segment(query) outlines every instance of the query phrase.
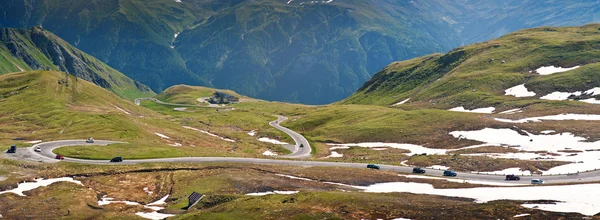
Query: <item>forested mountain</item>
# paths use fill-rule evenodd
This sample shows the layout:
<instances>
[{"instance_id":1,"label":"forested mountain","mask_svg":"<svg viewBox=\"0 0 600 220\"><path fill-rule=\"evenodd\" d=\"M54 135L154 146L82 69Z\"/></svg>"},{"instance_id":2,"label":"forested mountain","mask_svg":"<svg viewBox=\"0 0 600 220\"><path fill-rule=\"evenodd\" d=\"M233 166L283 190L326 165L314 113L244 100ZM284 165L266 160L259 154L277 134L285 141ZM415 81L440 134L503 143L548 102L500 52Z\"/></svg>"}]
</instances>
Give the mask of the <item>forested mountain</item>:
<instances>
[{"instance_id":1,"label":"forested mountain","mask_svg":"<svg viewBox=\"0 0 600 220\"><path fill-rule=\"evenodd\" d=\"M38 27L35 27L28 30L8 28L0 28L0 74L33 70L56 70L66 72L79 78L84 79L113 92L124 98L132 99L145 96L152 96L154 93L146 86L129 78L118 71L112 68L72 46L55 35Z\"/></svg>"},{"instance_id":2,"label":"forested mountain","mask_svg":"<svg viewBox=\"0 0 600 220\"><path fill-rule=\"evenodd\" d=\"M565 1L511 1L419 0L402 1L390 0L329 0L325 1L287 0L180 0L85 0L6 0L0 2L0 26L25 28L39 25L136 80L148 85L157 92L176 84L191 84L236 90L243 94L264 99L317 104L333 102L350 95L374 74L389 63L436 52L445 52L457 46L493 38L518 29L542 25L579 25L595 21L599 10L595 0Z\"/></svg>"}]
</instances>

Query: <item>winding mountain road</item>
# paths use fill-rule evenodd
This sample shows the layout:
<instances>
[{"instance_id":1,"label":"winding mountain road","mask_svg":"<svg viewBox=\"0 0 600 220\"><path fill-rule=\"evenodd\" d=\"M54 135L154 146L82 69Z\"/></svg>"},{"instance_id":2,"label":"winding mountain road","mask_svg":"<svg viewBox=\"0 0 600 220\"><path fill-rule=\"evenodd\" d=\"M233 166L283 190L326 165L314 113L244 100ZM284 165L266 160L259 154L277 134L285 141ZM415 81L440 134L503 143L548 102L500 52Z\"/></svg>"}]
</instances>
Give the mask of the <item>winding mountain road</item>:
<instances>
[{"instance_id":1,"label":"winding mountain road","mask_svg":"<svg viewBox=\"0 0 600 220\"><path fill-rule=\"evenodd\" d=\"M269 125L289 135L294 140L296 144L294 145L295 149L292 154L287 155L281 157L285 158L309 158L311 155L311 148L310 144L305 137L298 133L292 130L287 128L280 125L280 123L288 119L283 116L277 116L278 119L269 123Z\"/></svg>"},{"instance_id":2,"label":"winding mountain road","mask_svg":"<svg viewBox=\"0 0 600 220\"><path fill-rule=\"evenodd\" d=\"M117 163L112 163L107 160L94 160L71 158L65 157L64 161L76 163L104 165L115 164L165 163L200 163L213 162L236 163L257 164L280 165L305 166L312 167L335 167L358 168L366 168L367 164L361 163L329 162L320 161L271 159L251 158L219 157L190 157L149 159L129 160L125 157L123 162ZM57 141L41 143L28 148L19 148L16 154L5 154L6 157L16 159L25 159L43 162L58 162L53 151L59 147L80 145L84 146L95 145L105 145L123 142L97 140L93 143L86 143L85 140L64 140L62 141ZM533 179L543 178L547 183L578 183L596 181L600 181L600 171L593 171L577 174L579 175L531 176L522 176L520 181L509 181L513 183L528 184ZM498 183L506 183L504 176L498 175L484 175L469 173L458 172L458 176L452 178L473 181L478 181ZM385 165L380 165L382 170L386 170L403 173L411 173L414 167ZM427 169L427 175L436 176L442 176L443 172L442 170ZM41 152L34 152L35 147L41 147Z\"/></svg>"}]
</instances>

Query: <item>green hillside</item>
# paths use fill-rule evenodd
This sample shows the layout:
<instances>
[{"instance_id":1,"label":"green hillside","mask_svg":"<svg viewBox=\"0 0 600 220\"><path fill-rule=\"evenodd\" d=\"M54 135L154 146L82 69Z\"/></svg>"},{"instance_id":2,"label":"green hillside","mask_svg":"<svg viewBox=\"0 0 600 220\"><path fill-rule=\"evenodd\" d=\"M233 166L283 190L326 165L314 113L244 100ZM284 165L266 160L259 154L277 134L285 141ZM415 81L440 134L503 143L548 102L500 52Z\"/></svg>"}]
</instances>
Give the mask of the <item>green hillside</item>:
<instances>
[{"instance_id":1,"label":"green hillside","mask_svg":"<svg viewBox=\"0 0 600 220\"><path fill-rule=\"evenodd\" d=\"M121 73L89 55L77 49L53 34L38 27L28 30L5 28L0 29L0 58L0 74L42 69L49 70L59 70L73 75L78 78L90 81L115 93L122 97L130 99L147 96L152 96L154 93L146 86L129 78Z\"/></svg>"},{"instance_id":2,"label":"green hillside","mask_svg":"<svg viewBox=\"0 0 600 220\"><path fill-rule=\"evenodd\" d=\"M455 47L486 40L517 30L545 25L583 25L594 21L599 5L584 0L572 1L550 0L546 1L522 0L497 1L493 0L470 1L456 0L336 0L332 1L286 0L218 0L177 1L171 0L49 0L44 1L0 0L0 27L29 28L35 26L42 26L78 48L106 63L119 71L159 92L174 85L182 84L214 87L237 91L241 94L265 100L321 104L342 100L354 92L375 73L393 61L404 60L438 52L446 52Z\"/></svg>"},{"instance_id":3,"label":"green hillside","mask_svg":"<svg viewBox=\"0 0 600 220\"><path fill-rule=\"evenodd\" d=\"M578 106L583 104L575 103L539 100L540 97L556 91L565 92L586 91L600 85L600 64L598 64L600 52L598 45L600 41L599 25L589 25L581 27L557 28L537 28L516 32L494 40L457 48L446 54L433 55L390 64L362 86L356 93L341 102L345 104L362 104L391 105L410 98L409 105L431 108L445 109L461 106L469 109L493 106L498 108L521 107L537 103ZM517 97L505 95L505 90L523 83L528 90L537 93L531 97ZM582 66L570 71L548 75L541 75L536 72L538 68L547 66L568 67Z\"/></svg>"}]
</instances>

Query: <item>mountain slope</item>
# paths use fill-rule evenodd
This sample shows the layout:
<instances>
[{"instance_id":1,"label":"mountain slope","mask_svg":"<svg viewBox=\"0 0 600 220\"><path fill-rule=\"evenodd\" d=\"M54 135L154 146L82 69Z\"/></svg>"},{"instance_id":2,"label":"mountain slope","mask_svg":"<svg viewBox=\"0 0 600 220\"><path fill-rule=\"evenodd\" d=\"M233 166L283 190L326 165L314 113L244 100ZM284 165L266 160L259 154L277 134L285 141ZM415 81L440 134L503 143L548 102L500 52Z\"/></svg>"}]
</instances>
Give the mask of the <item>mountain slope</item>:
<instances>
[{"instance_id":1,"label":"mountain slope","mask_svg":"<svg viewBox=\"0 0 600 220\"><path fill-rule=\"evenodd\" d=\"M0 55L3 59L0 60L0 74L6 73L39 69L48 69L64 71L86 80L90 81L115 93L123 97L131 99L144 96L152 96L154 93L147 87L129 78L98 60L86 54L49 32L37 27L28 30L5 28L0 29Z\"/></svg>"},{"instance_id":2,"label":"mountain slope","mask_svg":"<svg viewBox=\"0 0 600 220\"><path fill-rule=\"evenodd\" d=\"M335 0L331 1L285 0L191 0L178 2L171 0L53 0L43 1L7 0L0 2L0 26L24 28L41 25L77 47L159 92L173 85L184 84L210 86L238 91L242 94L263 99L318 104L333 102L349 96L376 72L391 62L438 52L445 52L457 46L490 39L516 30L543 25L580 25L596 21L600 5L591 0L559 1L512 0L500 2L492 0L472 1L457 0L413 1L379 0Z\"/></svg>"},{"instance_id":3,"label":"mountain slope","mask_svg":"<svg viewBox=\"0 0 600 220\"><path fill-rule=\"evenodd\" d=\"M342 102L348 104L364 104L391 105L410 98L410 104L435 108L450 108L462 106L468 109L504 105L524 106L533 103L545 102L539 98L554 92L567 92L586 91L600 86L599 76L600 34L600 25L587 25L580 27L558 28L537 28L516 32L494 40L458 48L444 55L434 55L393 63L378 73L354 94ZM527 97L516 97L505 94L505 90L523 84L528 91L536 93ZM541 75L539 68L548 66L567 67L582 66L573 70L549 75ZM573 102L568 105L579 105Z\"/></svg>"}]
</instances>

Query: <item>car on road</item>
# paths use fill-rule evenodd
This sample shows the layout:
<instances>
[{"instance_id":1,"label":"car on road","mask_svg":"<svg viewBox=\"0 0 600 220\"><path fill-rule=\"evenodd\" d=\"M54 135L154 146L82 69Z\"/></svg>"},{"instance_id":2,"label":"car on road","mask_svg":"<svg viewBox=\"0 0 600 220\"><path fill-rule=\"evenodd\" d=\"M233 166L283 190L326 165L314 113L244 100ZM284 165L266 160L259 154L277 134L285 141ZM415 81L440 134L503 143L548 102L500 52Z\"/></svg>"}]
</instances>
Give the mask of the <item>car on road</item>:
<instances>
[{"instance_id":1,"label":"car on road","mask_svg":"<svg viewBox=\"0 0 600 220\"><path fill-rule=\"evenodd\" d=\"M36 146L34 150L36 152L41 152L42 151L41 148L42 147Z\"/></svg>"},{"instance_id":2,"label":"car on road","mask_svg":"<svg viewBox=\"0 0 600 220\"><path fill-rule=\"evenodd\" d=\"M7 151L7 153L16 153L16 145L12 145Z\"/></svg>"},{"instance_id":3,"label":"car on road","mask_svg":"<svg viewBox=\"0 0 600 220\"><path fill-rule=\"evenodd\" d=\"M510 175L506 175L505 181L506 180L514 180L519 181L520 179L520 177L516 175L512 174Z\"/></svg>"},{"instance_id":4,"label":"car on road","mask_svg":"<svg viewBox=\"0 0 600 220\"><path fill-rule=\"evenodd\" d=\"M368 163L367 168L371 169L375 169L379 170L380 168L380 166L373 164L369 164Z\"/></svg>"},{"instance_id":5,"label":"car on road","mask_svg":"<svg viewBox=\"0 0 600 220\"><path fill-rule=\"evenodd\" d=\"M64 160L64 156L63 156L59 154L58 153L55 157L55 159L62 160Z\"/></svg>"},{"instance_id":6,"label":"car on road","mask_svg":"<svg viewBox=\"0 0 600 220\"><path fill-rule=\"evenodd\" d=\"M299 144L301 145L298 147L303 148L304 147L303 144Z\"/></svg>"},{"instance_id":7,"label":"car on road","mask_svg":"<svg viewBox=\"0 0 600 220\"><path fill-rule=\"evenodd\" d=\"M544 180L538 179L532 179L531 182L531 184L537 185L538 184L543 184L545 183Z\"/></svg>"},{"instance_id":8,"label":"car on road","mask_svg":"<svg viewBox=\"0 0 600 220\"><path fill-rule=\"evenodd\" d=\"M450 176L454 177L458 175L457 174L455 171L449 170L445 170L443 174L443 176Z\"/></svg>"},{"instance_id":9,"label":"car on road","mask_svg":"<svg viewBox=\"0 0 600 220\"><path fill-rule=\"evenodd\" d=\"M414 167L412 172L415 173L422 174L426 173L426 170L422 168L418 167Z\"/></svg>"},{"instance_id":10,"label":"car on road","mask_svg":"<svg viewBox=\"0 0 600 220\"><path fill-rule=\"evenodd\" d=\"M123 160L121 156L117 157L115 157L110 160L110 162L122 162Z\"/></svg>"},{"instance_id":11,"label":"car on road","mask_svg":"<svg viewBox=\"0 0 600 220\"><path fill-rule=\"evenodd\" d=\"M86 143L94 143L94 139L92 138L88 138L86 141Z\"/></svg>"}]
</instances>

